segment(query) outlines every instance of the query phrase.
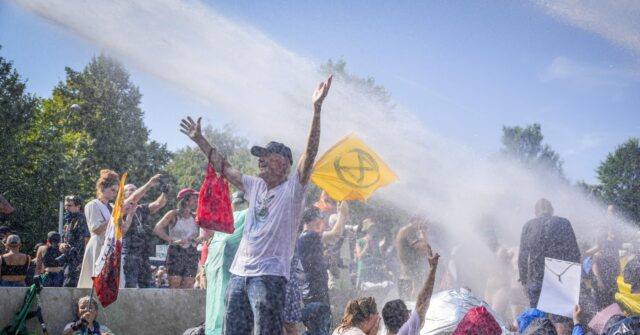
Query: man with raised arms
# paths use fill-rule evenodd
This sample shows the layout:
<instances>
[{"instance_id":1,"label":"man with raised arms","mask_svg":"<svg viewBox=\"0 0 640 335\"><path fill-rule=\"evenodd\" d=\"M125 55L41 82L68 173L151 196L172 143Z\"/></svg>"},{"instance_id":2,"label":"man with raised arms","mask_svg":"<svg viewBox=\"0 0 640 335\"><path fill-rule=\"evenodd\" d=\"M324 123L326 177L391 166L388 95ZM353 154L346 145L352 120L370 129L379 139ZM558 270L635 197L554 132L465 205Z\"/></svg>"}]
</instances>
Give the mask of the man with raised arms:
<instances>
[{"instance_id":1,"label":"man with raised arms","mask_svg":"<svg viewBox=\"0 0 640 335\"><path fill-rule=\"evenodd\" d=\"M200 117L197 122L189 117L181 122L181 131L192 139L209 158L217 171L221 171L228 180L240 190L244 191L249 204L249 210L246 216L243 236L230 271L233 275L227 287L225 299L225 314L223 328L223 333L227 335L269 335L282 334L285 284L289 278L291 261L308 184L319 145L321 106L329 90L332 77L319 84L313 95L313 115L306 147L295 169L291 171L293 162L291 149L280 142L269 142L265 147L253 146L250 153L258 157L259 172L258 177L244 175L230 165L226 159L204 137L201 132Z\"/></svg>"}]
</instances>

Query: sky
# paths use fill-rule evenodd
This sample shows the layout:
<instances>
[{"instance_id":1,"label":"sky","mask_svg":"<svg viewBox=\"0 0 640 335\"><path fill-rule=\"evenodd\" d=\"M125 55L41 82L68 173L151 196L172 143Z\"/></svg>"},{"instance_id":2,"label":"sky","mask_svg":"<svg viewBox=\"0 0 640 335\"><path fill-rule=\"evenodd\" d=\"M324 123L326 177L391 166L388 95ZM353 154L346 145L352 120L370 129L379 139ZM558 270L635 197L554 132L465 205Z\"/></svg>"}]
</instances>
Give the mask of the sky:
<instances>
[{"instance_id":1,"label":"sky","mask_svg":"<svg viewBox=\"0 0 640 335\"><path fill-rule=\"evenodd\" d=\"M541 123L546 143L559 153L567 176L574 181L597 182L595 170L606 155L629 138L638 136L640 129L640 114L636 112L640 98L640 4L632 1L567 1L517 2L493 1L458 2L378 1L334 1L316 2L294 1L244 1L204 2L214 11L230 20L251 26L288 50L318 64L334 59L344 59L351 73L364 77L372 77L390 92L395 103L412 112L431 131L466 145L475 152L489 156L500 149L501 127ZM50 96L52 88L64 78L65 65L80 71L97 53L110 51L11 2L1 1L0 6L0 56L13 61L15 67L27 81L29 91L43 97ZM212 106L199 100L175 85L164 81L134 64L123 61L131 73L131 79L143 93L142 108L146 112L145 121L151 132L151 137L175 149L188 145L188 140L178 132L174 121L177 111L198 115L210 114ZM223 113L215 114L219 125L228 122Z\"/></svg>"}]
</instances>

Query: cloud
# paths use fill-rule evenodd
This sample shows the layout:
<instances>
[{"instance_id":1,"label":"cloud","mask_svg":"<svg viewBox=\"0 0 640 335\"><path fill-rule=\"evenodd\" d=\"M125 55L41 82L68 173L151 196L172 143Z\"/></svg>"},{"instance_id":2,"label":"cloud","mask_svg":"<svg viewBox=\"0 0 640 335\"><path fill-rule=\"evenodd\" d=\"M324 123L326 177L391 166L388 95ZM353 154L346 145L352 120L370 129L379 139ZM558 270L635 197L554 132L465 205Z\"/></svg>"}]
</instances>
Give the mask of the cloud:
<instances>
[{"instance_id":1,"label":"cloud","mask_svg":"<svg viewBox=\"0 0 640 335\"><path fill-rule=\"evenodd\" d=\"M598 66L574 60L563 56L560 56L553 59L553 61L549 64L541 75L542 82L557 81L567 81L574 84L584 86L623 86L631 82L635 82L640 81L640 75L633 70L624 68L618 68L611 66Z\"/></svg>"},{"instance_id":2,"label":"cloud","mask_svg":"<svg viewBox=\"0 0 640 335\"><path fill-rule=\"evenodd\" d=\"M531 0L535 4L551 15L577 27L597 34L617 44L640 54L640 1L632 0L540 0Z\"/></svg>"}]
</instances>

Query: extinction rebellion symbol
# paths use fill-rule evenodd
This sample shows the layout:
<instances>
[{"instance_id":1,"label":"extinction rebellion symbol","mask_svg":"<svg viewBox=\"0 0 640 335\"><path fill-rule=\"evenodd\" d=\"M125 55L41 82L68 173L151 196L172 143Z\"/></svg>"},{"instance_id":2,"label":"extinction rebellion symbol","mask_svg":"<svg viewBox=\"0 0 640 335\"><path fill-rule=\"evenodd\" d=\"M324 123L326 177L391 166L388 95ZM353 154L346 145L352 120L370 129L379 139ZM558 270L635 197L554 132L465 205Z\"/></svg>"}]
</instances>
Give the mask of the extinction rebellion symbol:
<instances>
[{"instance_id":1,"label":"extinction rebellion symbol","mask_svg":"<svg viewBox=\"0 0 640 335\"><path fill-rule=\"evenodd\" d=\"M370 154L363 150L359 149L354 149L338 157L334 161L334 167L338 177L345 183L356 188L366 188L373 185L379 181L380 177L379 167L375 159ZM356 162L355 166L350 165L345 162Z\"/></svg>"}]
</instances>

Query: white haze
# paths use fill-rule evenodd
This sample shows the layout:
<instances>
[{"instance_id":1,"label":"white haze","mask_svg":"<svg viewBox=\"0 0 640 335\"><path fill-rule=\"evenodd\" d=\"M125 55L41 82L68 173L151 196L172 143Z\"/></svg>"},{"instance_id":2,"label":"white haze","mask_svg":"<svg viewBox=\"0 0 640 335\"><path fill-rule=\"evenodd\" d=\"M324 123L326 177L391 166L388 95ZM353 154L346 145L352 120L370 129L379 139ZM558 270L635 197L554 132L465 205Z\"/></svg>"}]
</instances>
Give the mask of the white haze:
<instances>
[{"instance_id":1,"label":"white haze","mask_svg":"<svg viewBox=\"0 0 640 335\"><path fill-rule=\"evenodd\" d=\"M303 149L311 116L311 93L320 79L318 64L293 53L250 26L228 20L211 8L195 1L156 0L152 1L104 1L25 0L17 2L26 9L91 41L117 57L205 101L224 113L243 131L254 133L257 138L281 140L299 151ZM605 221L603 209L591 203L571 187L561 183L543 181L524 170L496 159L477 155L472 148L435 134L419 121L414 114L399 107L390 116L377 101L336 80L323 108L321 152L345 135L354 132L373 148L395 171L400 178L397 183L379 191L382 196L409 210L423 209L461 242L481 248L482 242L476 228L479 221L488 214L499 227L502 241L509 246L517 246L520 230L524 222L533 217L533 204L542 196L553 202L557 214L571 219L579 239L586 240L591 238L595 226ZM471 123L460 127L474 127Z\"/></svg>"}]
</instances>

